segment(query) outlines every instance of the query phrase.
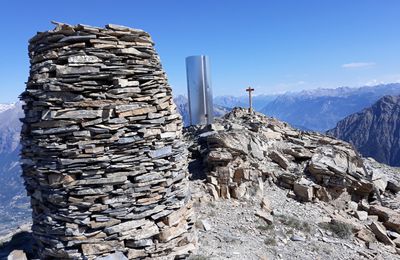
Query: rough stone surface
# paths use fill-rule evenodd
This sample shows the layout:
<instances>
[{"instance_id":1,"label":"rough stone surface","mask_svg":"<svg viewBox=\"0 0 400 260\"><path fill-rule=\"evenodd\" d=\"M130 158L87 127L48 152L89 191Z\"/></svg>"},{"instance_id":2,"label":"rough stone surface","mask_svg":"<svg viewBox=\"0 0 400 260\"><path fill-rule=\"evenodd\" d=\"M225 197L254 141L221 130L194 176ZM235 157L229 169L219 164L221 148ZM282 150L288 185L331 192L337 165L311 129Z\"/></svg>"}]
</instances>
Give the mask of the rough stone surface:
<instances>
[{"instance_id":1,"label":"rough stone surface","mask_svg":"<svg viewBox=\"0 0 400 260\"><path fill-rule=\"evenodd\" d=\"M355 236L358 242L365 247L376 243L380 248L384 247L379 241L385 243L392 252L396 253L395 245L389 232L399 232L400 195L397 188L398 183L397 170L390 167L386 168L380 164L360 156L349 143L318 133L299 131L282 122L258 113L249 113L246 109L236 108L215 122L212 127L191 127L186 129L185 136L189 146L192 169L192 179L205 179L204 190L210 194L208 198L200 197L199 201L229 199L237 199L241 203L248 200L259 200L262 205L266 195L267 186L274 185L286 190L287 197L295 199L303 204L314 203L330 210L329 214L321 215L319 220L324 228L328 228L330 233L335 232L349 239ZM254 215L263 221L264 225L272 224L276 225L281 220L276 216L275 207L272 215L262 206L263 210L256 210ZM283 223L298 226L289 216ZM301 233L294 233L286 237L284 241L294 236L305 238ZM322 236L321 240L327 243L332 243L331 239ZM360 251L363 257L370 258L370 254ZM281 138L276 138L271 133L278 133ZM267 230L273 228L269 225L261 228ZM298 244L306 241L295 239ZM262 151L264 157L259 156Z\"/></svg>"},{"instance_id":2,"label":"rough stone surface","mask_svg":"<svg viewBox=\"0 0 400 260\"><path fill-rule=\"evenodd\" d=\"M29 41L30 74L26 89L20 98L25 102L24 109L23 127L21 132L23 177L33 210L33 223L32 228L37 244L37 252L42 259L92 259L112 254L117 250L129 258L142 257L148 258L186 256L195 249L196 237L193 233L194 220L188 203L190 198L187 167L187 154L185 145L182 141L182 121L172 100L171 90L150 36L145 31L109 24L105 28L57 23L54 30L39 33ZM179 210L181 219L171 223L164 220Z\"/></svg>"},{"instance_id":3,"label":"rough stone surface","mask_svg":"<svg viewBox=\"0 0 400 260\"><path fill-rule=\"evenodd\" d=\"M13 251L8 255L7 260L27 260L26 253L25 255L24 251L20 250L15 250Z\"/></svg>"},{"instance_id":4,"label":"rough stone surface","mask_svg":"<svg viewBox=\"0 0 400 260\"><path fill-rule=\"evenodd\" d=\"M372 243L376 242L375 234L370 230L366 228L362 228L361 230L356 233L356 237L368 243Z\"/></svg>"},{"instance_id":5,"label":"rough stone surface","mask_svg":"<svg viewBox=\"0 0 400 260\"><path fill-rule=\"evenodd\" d=\"M311 201L313 198L314 194L312 185L313 183L303 178L301 178L301 179L295 182L293 186L293 190L295 194L300 200L307 201Z\"/></svg>"},{"instance_id":6,"label":"rough stone surface","mask_svg":"<svg viewBox=\"0 0 400 260\"><path fill-rule=\"evenodd\" d=\"M368 213L364 211L356 211L356 215L359 220L363 221L367 220L368 216Z\"/></svg>"},{"instance_id":7,"label":"rough stone surface","mask_svg":"<svg viewBox=\"0 0 400 260\"><path fill-rule=\"evenodd\" d=\"M370 227L372 231L376 236L378 240L385 244L395 246L394 242L387 236L386 230L380 223L376 222L372 222L370 225Z\"/></svg>"},{"instance_id":8,"label":"rough stone surface","mask_svg":"<svg viewBox=\"0 0 400 260\"><path fill-rule=\"evenodd\" d=\"M273 224L273 216L269 213L262 210L257 210L255 213L256 216L261 218L262 219L268 224L270 225Z\"/></svg>"},{"instance_id":9,"label":"rough stone surface","mask_svg":"<svg viewBox=\"0 0 400 260\"><path fill-rule=\"evenodd\" d=\"M192 164L204 171L198 175L206 176L215 189L209 189L218 193L218 197L227 198L236 198L258 196L262 193L262 188L259 184L269 179L283 187L292 189L300 200L311 201L317 198L326 201L333 200L343 194L350 193L358 196L365 197L374 192L375 185L371 180L371 172L366 170L362 159L348 143L317 133L299 131L282 122L258 113L249 114L245 109L236 108L214 123L214 129L224 129L222 130L211 130L206 127L201 128L195 127L188 128L185 135L190 145ZM278 139L269 137L271 132L279 133L282 138ZM240 125L242 129L237 129L236 125ZM266 156L260 157L261 152Z\"/></svg>"}]
</instances>

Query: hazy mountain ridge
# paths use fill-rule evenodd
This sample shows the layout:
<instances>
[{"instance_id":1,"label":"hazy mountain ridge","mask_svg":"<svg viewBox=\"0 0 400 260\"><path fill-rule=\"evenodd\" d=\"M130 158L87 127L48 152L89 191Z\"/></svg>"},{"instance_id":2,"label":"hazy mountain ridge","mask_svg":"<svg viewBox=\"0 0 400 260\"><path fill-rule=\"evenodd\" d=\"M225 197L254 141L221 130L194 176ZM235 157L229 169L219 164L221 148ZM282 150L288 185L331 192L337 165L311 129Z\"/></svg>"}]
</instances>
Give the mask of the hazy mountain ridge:
<instances>
[{"instance_id":1,"label":"hazy mountain ridge","mask_svg":"<svg viewBox=\"0 0 400 260\"><path fill-rule=\"evenodd\" d=\"M176 104L177 108L179 114L181 114L184 125L184 126L188 126L190 122L188 98L182 95L178 95L178 96L174 98L174 103ZM230 108L219 105L214 104L214 115L215 117L219 117L225 114L230 111Z\"/></svg>"},{"instance_id":2,"label":"hazy mountain ridge","mask_svg":"<svg viewBox=\"0 0 400 260\"><path fill-rule=\"evenodd\" d=\"M14 108L16 105L16 103L12 103L8 104L0 104L0 113L6 110L8 110Z\"/></svg>"},{"instance_id":3,"label":"hazy mountain ridge","mask_svg":"<svg viewBox=\"0 0 400 260\"><path fill-rule=\"evenodd\" d=\"M227 95L225 96L218 96L214 98L214 104L229 108L240 107L248 107L249 101L249 99L248 95L237 96ZM259 111L269 103L275 100L279 95L275 94L270 94L272 95L254 95L252 99L253 101L253 108L257 111Z\"/></svg>"},{"instance_id":4,"label":"hazy mountain ridge","mask_svg":"<svg viewBox=\"0 0 400 260\"><path fill-rule=\"evenodd\" d=\"M8 153L12 153L16 149L19 144L19 139L21 124L19 120L23 115L21 107L21 103L16 103L11 105L6 105L2 106L0 103L0 154ZM7 109L1 111L2 107Z\"/></svg>"},{"instance_id":5,"label":"hazy mountain ridge","mask_svg":"<svg viewBox=\"0 0 400 260\"><path fill-rule=\"evenodd\" d=\"M372 157L378 161L393 166L400 166L400 96L385 96L370 107L365 109L360 112L353 114L338 122L336 127L328 131L327 133L351 143L365 156Z\"/></svg>"},{"instance_id":6,"label":"hazy mountain ridge","mask_svg":"<svg viewBox=\"0 0 400 260\"><path fill-rule=\"evenodd\" d=\"M20 140L20 135L21 123L18 119L24 116L21 107L21 103L17 103L8 105L0 105L0 108L6 108L0 112L0 182L2 185L2 189L0 189L0 234L4 227L17 226L24 219L30 216L29 200L24 189L19 162L19 154L20 148L19 144Z\"/></svg>"},{"instance_id":7,"label":"hazy mountain ridge","mask_svg":"<svg viewBox=\"0 0 400 260\"><path fill-rule=\"evenodd\" d=\"M267 115L272 116L296 126L302 127L316 131L325 131L334 127L338 121L353 113L357 112L371 105L380 98L386 95L396 95L400 94L400 83L389 84L374 86L370 86L355 88L344 87L333 89L324 89L306 90L295 93L287 93L279 96L273 101L268 104L260 111Z\"/></svg>"}]
</instances>

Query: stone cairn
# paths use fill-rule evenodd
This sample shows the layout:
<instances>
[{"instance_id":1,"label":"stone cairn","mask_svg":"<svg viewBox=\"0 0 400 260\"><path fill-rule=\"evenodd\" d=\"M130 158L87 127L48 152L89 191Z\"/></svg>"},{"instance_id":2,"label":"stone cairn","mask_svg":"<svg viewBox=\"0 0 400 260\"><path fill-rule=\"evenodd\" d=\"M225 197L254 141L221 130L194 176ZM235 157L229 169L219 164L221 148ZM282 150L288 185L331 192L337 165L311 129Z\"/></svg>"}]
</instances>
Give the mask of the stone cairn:
<instances>
[{"instance_id":1,"label":"stone cairn","mask_svg":"<svg viewBox=\"0 0 400 260\"><path fill-rule=\"evenodd\" d=\"M26 89L20 98L25 102L22 135L22 161L23 175L33 211L33 232L40 259L93 259L113 254L122 255L130 259L156 258L169 259L185 257L194 251L197 243L194 228L193 209L190 200L187 165L187 152L182 137L182 122L173 102L170 88L149 34L141 30L111 24L101 28L84 25L73 26L56 22L56 29L39 33L29 41L30 74Z\"/></svg>"}]
</instances>

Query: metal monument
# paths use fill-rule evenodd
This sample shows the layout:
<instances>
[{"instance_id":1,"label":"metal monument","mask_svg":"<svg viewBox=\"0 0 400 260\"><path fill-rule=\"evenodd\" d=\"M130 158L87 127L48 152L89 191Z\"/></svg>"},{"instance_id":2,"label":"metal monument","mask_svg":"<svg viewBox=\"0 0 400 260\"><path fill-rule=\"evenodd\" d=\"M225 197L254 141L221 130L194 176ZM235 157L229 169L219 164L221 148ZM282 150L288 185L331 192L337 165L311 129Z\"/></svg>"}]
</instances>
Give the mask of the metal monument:
<instances>
[{"instance_id":1,"label":"metal monument","mask_svg":"<svg viewBox=\"0 0 400 260\"><path fill-rule=\"evenodd\" d=\"M213 123L213 100L211 84L210 66L209 57L202 55L197 56L190 56L186 58L187 81L188 91L189 107L190 125L203 124L201 125L209 124Z\"/></svg>"}]
</instances>

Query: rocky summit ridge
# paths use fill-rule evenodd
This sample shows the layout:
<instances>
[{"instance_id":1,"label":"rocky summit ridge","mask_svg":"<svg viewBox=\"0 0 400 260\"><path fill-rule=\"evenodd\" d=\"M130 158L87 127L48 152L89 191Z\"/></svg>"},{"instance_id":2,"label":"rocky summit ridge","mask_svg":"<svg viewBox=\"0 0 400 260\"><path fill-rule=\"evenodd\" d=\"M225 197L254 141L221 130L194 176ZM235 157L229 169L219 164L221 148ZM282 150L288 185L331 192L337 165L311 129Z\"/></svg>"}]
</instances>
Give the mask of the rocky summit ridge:
<instances>
[{"instance_id":1,"label":"rocky summit ridge","mask_svg":"<svg viewBox=\"0 0 400 260\"><path fill-rule=\"evenodd\" d=\"M395 254L399 252L400 240L400 223L399 200L400 180L399 169L384 166L371 159L361 157L349 143L318 133L297 130L285 123L258 113L249 114L246 109L236 108L209 126L194 126L186 129L185 134L191 156L190 168L193 179L201 179L194 182L208 197L201 192L194 196L200 203L209 200L226 209L226 204L221 205L221 200L230 199L239 201L238 218L250 207L256 217L263 220L264 229L269 231L260 233L268 239L277 236L267 232L282 232L281 226L293 221L299 224L289 232L296 234L280 237L281 241L302 241L315 238L311 228L306 232L300 227L309 225L320 231L316 242L330 241L326 234L345 241L350 241L356 245L344 255L338 251L337 259L348 259L353 257L370 259L379 256L390 259L397 258ZM299 208L292 208L294 216L298 216L297 221L275 213L287 210L283 208L286 200L297 203ZM310 214L305 212L297 213L303 206L320 213L312 222L305 217ZM201 244L213 238L205 235L200 237L200 252L206 253ZM279 258L286 254L292 258L294 251L287 253L284 249L282 255L272 253L273 258ZM236 214L234 205L225 214ZM302 259L313 255L294 253ZM260 259L253 255L246 255L251 259ZM207 212L200 206L200 221L202 212ZM214 216L207 220L213 222ZM218 250L212 247L207 250Z\"/></svg>"},{"instance_id":2,"label":"rocky summit ridge","mask_svg":"<svg viewBox=\"0 0 400 260\"><path fill-rule=\"evenodd\" d=\"M379 187L374 179L376 174L369 165L369 161L359 155L352 145L346 142L315 132L300 131L281 121L267 117L260 113L249 114L245 109L236 108L209 127L191 127L186 132L194 164L199 158L202 162L201 167L203 176L207 176L210 183L220 189L218 195L224 198L240 198L248 181L262 181L270 179L284 187L296 187L295 191L304 201L310 201L314 199L325 200L331 200L338 193L346 192L356 197L363 198L374 195L380 187L380 193L385 192L388 187L392 193L396 191L399 184L399 179L392 175L388 181L391 186ZM300 187L304 187L307 192L303 193Z\"/></svg>"},{"instance_id":3,"label":"rocky summit ridge","mask_svg":"<svg viewBox=\"0 0 400 260\"><path fill-rule=\"evenodd\" d=\"M370 158L362 158L349 143L318 133L298 130L283 122L256 112L251 114L244 108L234 108L231 112L220 118L216 119L214 124L207 126L192 126L184 129L184 139L189 151L189 170L191 174L191 189L193 206L197 220L195 224L199 235L199 246L196 254L189 258L196 259L394 259L399 258L400 234L400 169L381 164ZM20 244L10 235L4 240L2 250L8 249L7 253L18 254L22 253L9 245ZM28 241L25 230L20 239ZM29 250L26 243L22 249Z\"/></svg>"}]
</instances>

